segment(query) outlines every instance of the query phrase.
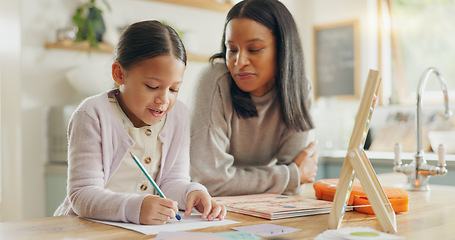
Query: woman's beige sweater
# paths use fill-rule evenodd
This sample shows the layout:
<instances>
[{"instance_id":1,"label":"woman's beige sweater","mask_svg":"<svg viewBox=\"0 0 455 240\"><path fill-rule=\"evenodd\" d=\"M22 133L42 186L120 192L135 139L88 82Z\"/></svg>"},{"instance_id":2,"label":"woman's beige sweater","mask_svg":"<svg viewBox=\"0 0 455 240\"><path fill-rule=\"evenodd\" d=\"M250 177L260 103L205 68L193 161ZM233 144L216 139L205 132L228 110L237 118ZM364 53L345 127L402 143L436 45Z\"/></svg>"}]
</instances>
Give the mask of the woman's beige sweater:
<instances>
[{"instance_id":1,"label":"woman's beige sweater","mask_svg":"<svg viewBox=\"0 0 455 240\"><path fill-rule=\"evenodd\" d=\"M296 132L286 126L280 115L280 106L275 89L260 97L251 96L256 106L258 113L258 117L244 119L237 116L233 109L229 88L230 84L229 73L224 63L215 63L204 70L200 77L195 96L195 100L192 106L190 159L191 163L191 175L192 179L206 186L212 196L240 195L262 193L292 193L300 186L298 167L293 162L294 158L309 144L308 132Z\"/></svg>"}]
</instances>

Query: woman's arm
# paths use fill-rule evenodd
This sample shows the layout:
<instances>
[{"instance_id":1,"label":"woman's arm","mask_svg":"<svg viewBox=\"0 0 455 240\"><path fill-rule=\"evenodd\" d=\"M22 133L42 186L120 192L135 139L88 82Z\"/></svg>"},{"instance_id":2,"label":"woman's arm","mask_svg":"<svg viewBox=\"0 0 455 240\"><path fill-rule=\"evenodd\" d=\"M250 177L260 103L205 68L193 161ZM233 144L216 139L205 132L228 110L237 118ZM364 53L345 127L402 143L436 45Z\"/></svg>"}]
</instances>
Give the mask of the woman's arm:
<instances>
[{"instance_id":1,"label":"woman's arm","mask_svg":"<svg viewBox=\"0 0 455 240\"><path fill-rule=\"evenodd\" d=\"M210 126L206 129L193 134L191 139L198 139L192 141L191 150L191 171L193 179L205 185L209 191L213 196L242 195L247 194L266 193L282 193L290 186L296 188L299 184L297 167L293 162L288 165L258 166L234 166L234 157L227 152L229 144L226 136Z\"/></svg>"},{"instance_id":2,"label":"woman's arm","mask_svg":"<svg viewBox=\"0 0 455 240\"><path fill-rule=\"evenodd\" d=\"M277 155L278 163L276 164L289 164L289 162L293 162L297 166L299 174L299 184L313 182L316 175L317 170L318 156L316 149L316 141L314 141L313 130L306 132L293 132L289 131L286 137L283 138Z\"/></svg>"}]
</instances>

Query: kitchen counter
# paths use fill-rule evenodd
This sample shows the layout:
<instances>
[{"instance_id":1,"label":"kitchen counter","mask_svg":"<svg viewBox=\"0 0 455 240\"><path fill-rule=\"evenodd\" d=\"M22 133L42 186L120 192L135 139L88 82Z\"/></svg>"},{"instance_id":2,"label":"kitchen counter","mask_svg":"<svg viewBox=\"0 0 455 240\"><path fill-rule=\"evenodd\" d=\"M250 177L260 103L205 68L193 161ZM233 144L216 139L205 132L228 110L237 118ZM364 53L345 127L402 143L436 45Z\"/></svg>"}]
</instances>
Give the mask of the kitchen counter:
<instances>
[{"instance_id":1,"label":"kitchen counter","mask_svg":"<svg viewBox=\"0 0 455 240\"><path fill-rule=\"evenodd\" d=\"M455 195L455 187L449 186L431 185L432 191L424 192L409 192L410 197L409 212L396 214L397 226L397 235L410 239L452 239L455 233L455 205L451 203ZM16 240L29 239L151 239L155 236L144 235L137 232L103 224L72 216L60 216L47 218L33 219L21 221L0 223L0 238ZM236 224L195 230L195 232L221 232L232 231L231 226L242 226L268 223L301 229L301 231L280 235L284 239L313 239L319 234L327 230L327 226L329 214L274 220L266 220L245 215L228 212L226 219L240 221ZM382 231L376 216L353 211L345 214L341 227L370 227ZM305 197L314 198L314 189L309 185L305 190ZM391 175L386 177L397 184L395 176Z\"/></svg>"},{"instance_id":2,"label":"kitchen counter","mask_svg":"<svg viewBox=\"0 0 455 240\"><path fill-rule=\"evenodd\" d=\"M317 180L327 178L338 178L341 171L341 168L346 155L347 150L333 150L329 151L319 151L319 168L317 176ZM394 163L394 152L385 152L365 151L374 169L377 174L395 172L393 171ZM445 176L434 176L430 178L430 183L433 184L448 185L455 186L455 155L449 154L445 156L448 172ZM437 165L438 155L432 152L424 153L428 164ZM401 152L402 163L410 163L414 158L415 152Z\"/></svg>"}]
</instances>

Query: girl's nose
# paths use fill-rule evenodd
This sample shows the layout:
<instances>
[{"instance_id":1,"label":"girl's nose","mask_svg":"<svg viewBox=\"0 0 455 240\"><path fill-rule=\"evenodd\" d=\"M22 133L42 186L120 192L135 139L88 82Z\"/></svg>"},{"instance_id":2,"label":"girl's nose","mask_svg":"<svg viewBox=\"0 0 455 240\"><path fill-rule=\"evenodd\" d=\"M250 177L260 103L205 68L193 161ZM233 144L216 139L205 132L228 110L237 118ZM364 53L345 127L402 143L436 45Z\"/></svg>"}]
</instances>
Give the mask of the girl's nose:
<instances>
[{"instance_id":1,"label":"girl's nose","mask_svg":"<svg viewBox=\"0 0 455 240\"><path fill-rule=\"evenodd\" d=\"M158 96L155 97L154 101L156 104L163 105L167 104L169 101L168 102L169 97L167 93L168 92L163 92L163 93L158 95Z\"/></svg>"}]
</instances>

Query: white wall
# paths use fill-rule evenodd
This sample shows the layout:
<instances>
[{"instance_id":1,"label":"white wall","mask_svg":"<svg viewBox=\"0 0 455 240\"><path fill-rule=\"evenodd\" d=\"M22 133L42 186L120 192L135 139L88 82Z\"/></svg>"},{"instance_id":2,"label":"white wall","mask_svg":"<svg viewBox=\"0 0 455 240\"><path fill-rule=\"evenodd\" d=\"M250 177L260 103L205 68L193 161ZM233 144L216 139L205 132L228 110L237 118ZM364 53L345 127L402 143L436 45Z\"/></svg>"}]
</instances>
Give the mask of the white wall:
<instances>
[{"instance_id":1,"label":"white wall","mask_svg":"<svg viewBox=\"0 0 455 240\"><path fill-rule=\"evenodd\" d=\"M22 218L23 209L21 207L23 203L22 184L21 138L21 72L20 59L21 55L20 12L20 1L0 0L0 31L1 35L0 54L0 102L1 106L0 119L1 124L0 133L0 140L1 146L0 150L1 176L0 180L1 184L1 220L18 220Z\"/></svg>"},{"instance_id":2,"label":"white wall","mask_svg":"<svg viewBox=\"0 0 455 240\"><path fill-rule=\"evenodd\" d=\"M301 16L307 16L300 23L303 28L302 37L304 44L307 71L310 79L314 79L314 57L313 27L315 26L338 23L353 20L358 20L359 24L360 40L360 89L362 93L369 69L378 70L377 35L377 25L376 0L305 0L300 2L295 15L299 18ZM318 98L314 105L313 116L316 126L316 136L319 141L319 150L346 149L350 138L360 99L356 100L342 100L332 97Z\"/></svg>"}]
</instances>

